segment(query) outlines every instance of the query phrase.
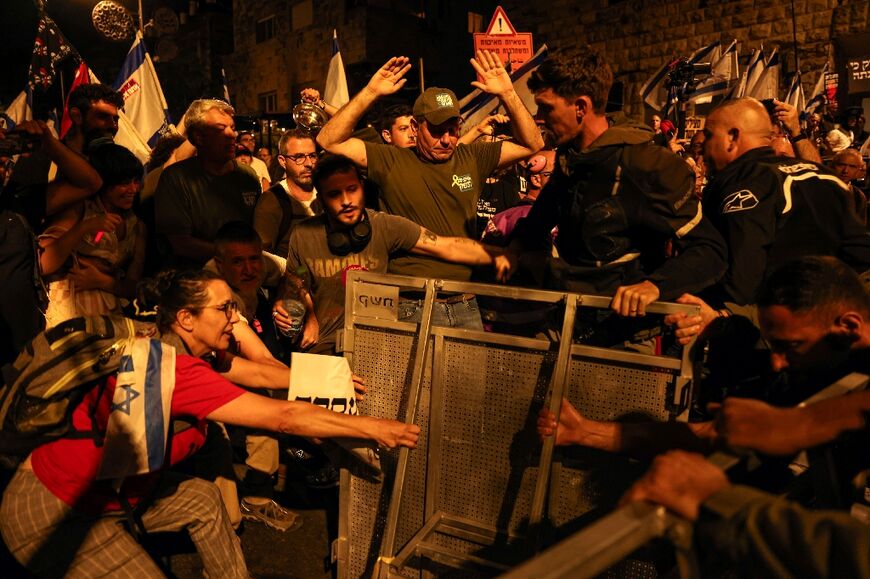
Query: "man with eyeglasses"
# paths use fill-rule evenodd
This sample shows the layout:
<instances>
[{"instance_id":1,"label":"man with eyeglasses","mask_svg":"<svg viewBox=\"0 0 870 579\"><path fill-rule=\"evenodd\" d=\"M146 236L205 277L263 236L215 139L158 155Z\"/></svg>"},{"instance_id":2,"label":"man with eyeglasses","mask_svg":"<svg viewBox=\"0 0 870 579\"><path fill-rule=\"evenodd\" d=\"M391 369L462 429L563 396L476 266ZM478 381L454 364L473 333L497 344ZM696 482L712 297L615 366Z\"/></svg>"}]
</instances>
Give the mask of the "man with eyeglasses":
<instances>
[{"instance_id":1,"label":"man with eyeglasses","mask_svg":"<svg viewBox=\"0 0 870 579\"><path fill-rule=\"evenodd\" d=\"M254 216L254 226L261 238L265 250L281 257L287 256L290 233L297 223L309 217L321 214L323 210L312 180L312 173L317 163L318 155L315 142L311 134L298 128L285 132L279 142L278 162L285 171L286 177L264 192L257 204Z\"/></svg>"},{"instance_id":2,"label":"man with eyeglasses","mask_svg":"<svg viewBox=\"0 0 870 579\"><path fill-rule=\"evenodd\" d=\"M237 137L237 144L250 152L251 160L250 166L256 172L262 183L262 188L264 191L270 187L271 179L266 162L259 158L259 154L255 155L258 150L256 147L256 138L253 132L249 131L241 131Z\"/></svg>"},{"instance_id":3,"label":"man with eyeglasses","mask_svg":"<svg viewBox=\"0 0 870 579\"><path fill-rule=\"evenodd\" d=\"M866 165L859 151L855 149L845 149L835 155L831 162L831 167L840 179L849 186L851 207L858 219L866 226L868 222L868 202L866 194L857 186L856 182L866 177Z\"/></svg>"}]
</instances>

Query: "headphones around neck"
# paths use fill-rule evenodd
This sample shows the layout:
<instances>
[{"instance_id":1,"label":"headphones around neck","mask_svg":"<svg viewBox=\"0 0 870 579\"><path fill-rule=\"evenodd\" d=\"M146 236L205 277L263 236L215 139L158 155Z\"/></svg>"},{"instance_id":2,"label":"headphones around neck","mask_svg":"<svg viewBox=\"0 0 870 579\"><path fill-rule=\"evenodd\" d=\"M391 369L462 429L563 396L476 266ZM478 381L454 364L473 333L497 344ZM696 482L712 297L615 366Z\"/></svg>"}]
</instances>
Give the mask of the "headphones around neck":
<instances>
[{"instance_id":1,"label":"headphones around neck","mask_svg":"<svg viewBox=\"0 0 870 579\"><path fill-rule=\"evenodd\" d=\"M363 250L368 244L371 238L372 232L371 225L368 218L367 211L363 209L361 219L350 228L338 230L333 228L331 220L327 218L327 244L329 249L332 254L340 256L345 256L352 252L357 253Z\"/></svg>"}]
</instances>

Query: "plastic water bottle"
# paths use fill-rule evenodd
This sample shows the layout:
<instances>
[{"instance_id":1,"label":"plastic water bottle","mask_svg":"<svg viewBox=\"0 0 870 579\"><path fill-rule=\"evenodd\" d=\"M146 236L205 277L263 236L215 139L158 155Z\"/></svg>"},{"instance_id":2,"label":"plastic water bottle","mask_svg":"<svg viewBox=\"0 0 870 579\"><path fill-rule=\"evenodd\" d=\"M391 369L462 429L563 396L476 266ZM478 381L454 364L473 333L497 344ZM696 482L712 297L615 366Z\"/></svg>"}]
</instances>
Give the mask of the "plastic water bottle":
<instances>
[{"instance_id":1,"label":"plastic water bottle","mask_svg":"<svg viewBox=\"0 0 870 579\"><path fill-rule=\"evenodd\" d=\"M288 298L283 300L283 307L291 319L291 327L287 330L281 330L281 333L292 341L295 341L301 333L306 313L306 308L304 304L297 299Z\"/></svg>"}]
</instances>

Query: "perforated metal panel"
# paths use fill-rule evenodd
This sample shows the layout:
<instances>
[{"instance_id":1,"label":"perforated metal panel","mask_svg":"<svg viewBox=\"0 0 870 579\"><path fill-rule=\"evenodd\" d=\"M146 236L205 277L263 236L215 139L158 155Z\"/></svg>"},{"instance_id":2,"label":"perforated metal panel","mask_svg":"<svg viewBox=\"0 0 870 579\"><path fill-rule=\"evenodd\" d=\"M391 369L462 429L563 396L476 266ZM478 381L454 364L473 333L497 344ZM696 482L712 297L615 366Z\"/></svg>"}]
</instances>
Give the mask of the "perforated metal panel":
<instances>
[{"instance_id":1,"label":"perforated metal panel","mask_svg":"<svg viewBox=\"0 0 870 579\"><path fill-rule=\"evenodd\" d=\"M384 483L372 483L351 477L347 503L342 502L342 520L346 520L348 551L345 568L339 567L339 577L371 577L388 527L395 533L395 542L386 548L385 561L406 577L475 577L494 573L450 569L452 556L471 564L475 558L505 565L517 564L533 553L526 538L530 517L548 487L550 524L568 529L596 507L606 503L638 474L637 467L623 458L587 451L567 457L556 454L551 485L537 488L543 452L535 427L538 413L546 401L553 376L565 372L564 394L589 418L608 421L629 414L642 414L661 421L671 418L666 400L673 397L674 385L688 375L676 362L660 365L651 357L637 354L597 355L587 347L561 348L550 342L475 333L429 328L430 352L423 367L416 422L422 429L418 448L408 455L398 507L387 521L391 495L396 491L397 453L382 454ZM404 419L410 394L417 337L415 324L377 323L364 319L352 320L349 332L355 372L366 377L370 391L360 411L369 415ZM650 576L643 562L624 566L629 576ZM471 291L481 292L481 286L469 284ZM569 326L574 314L565 313ZM575 299L558 294L556 299Z\"/></svg>"}]
</instances>

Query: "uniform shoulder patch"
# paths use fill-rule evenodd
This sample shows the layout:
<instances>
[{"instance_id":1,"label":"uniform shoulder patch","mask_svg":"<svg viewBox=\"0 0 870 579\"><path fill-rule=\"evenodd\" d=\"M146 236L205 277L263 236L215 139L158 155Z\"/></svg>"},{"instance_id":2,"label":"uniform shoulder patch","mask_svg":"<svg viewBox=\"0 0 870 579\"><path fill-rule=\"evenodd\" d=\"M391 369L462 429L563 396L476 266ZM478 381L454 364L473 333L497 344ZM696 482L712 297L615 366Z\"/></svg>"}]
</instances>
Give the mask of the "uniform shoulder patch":
<instances>
[{"instance_id":1,"label":"uniform shoulder patch","mask_svg":"<svg viewBox=\"0 0 870 579\"><path fill-rule=\"evenodd\" d=\"M755 208L759 203L758 199L750 190L744 189L728 195L723 201L721 207L721 213L725 214L748 210Z\"/></svg>"}]
</instances>

